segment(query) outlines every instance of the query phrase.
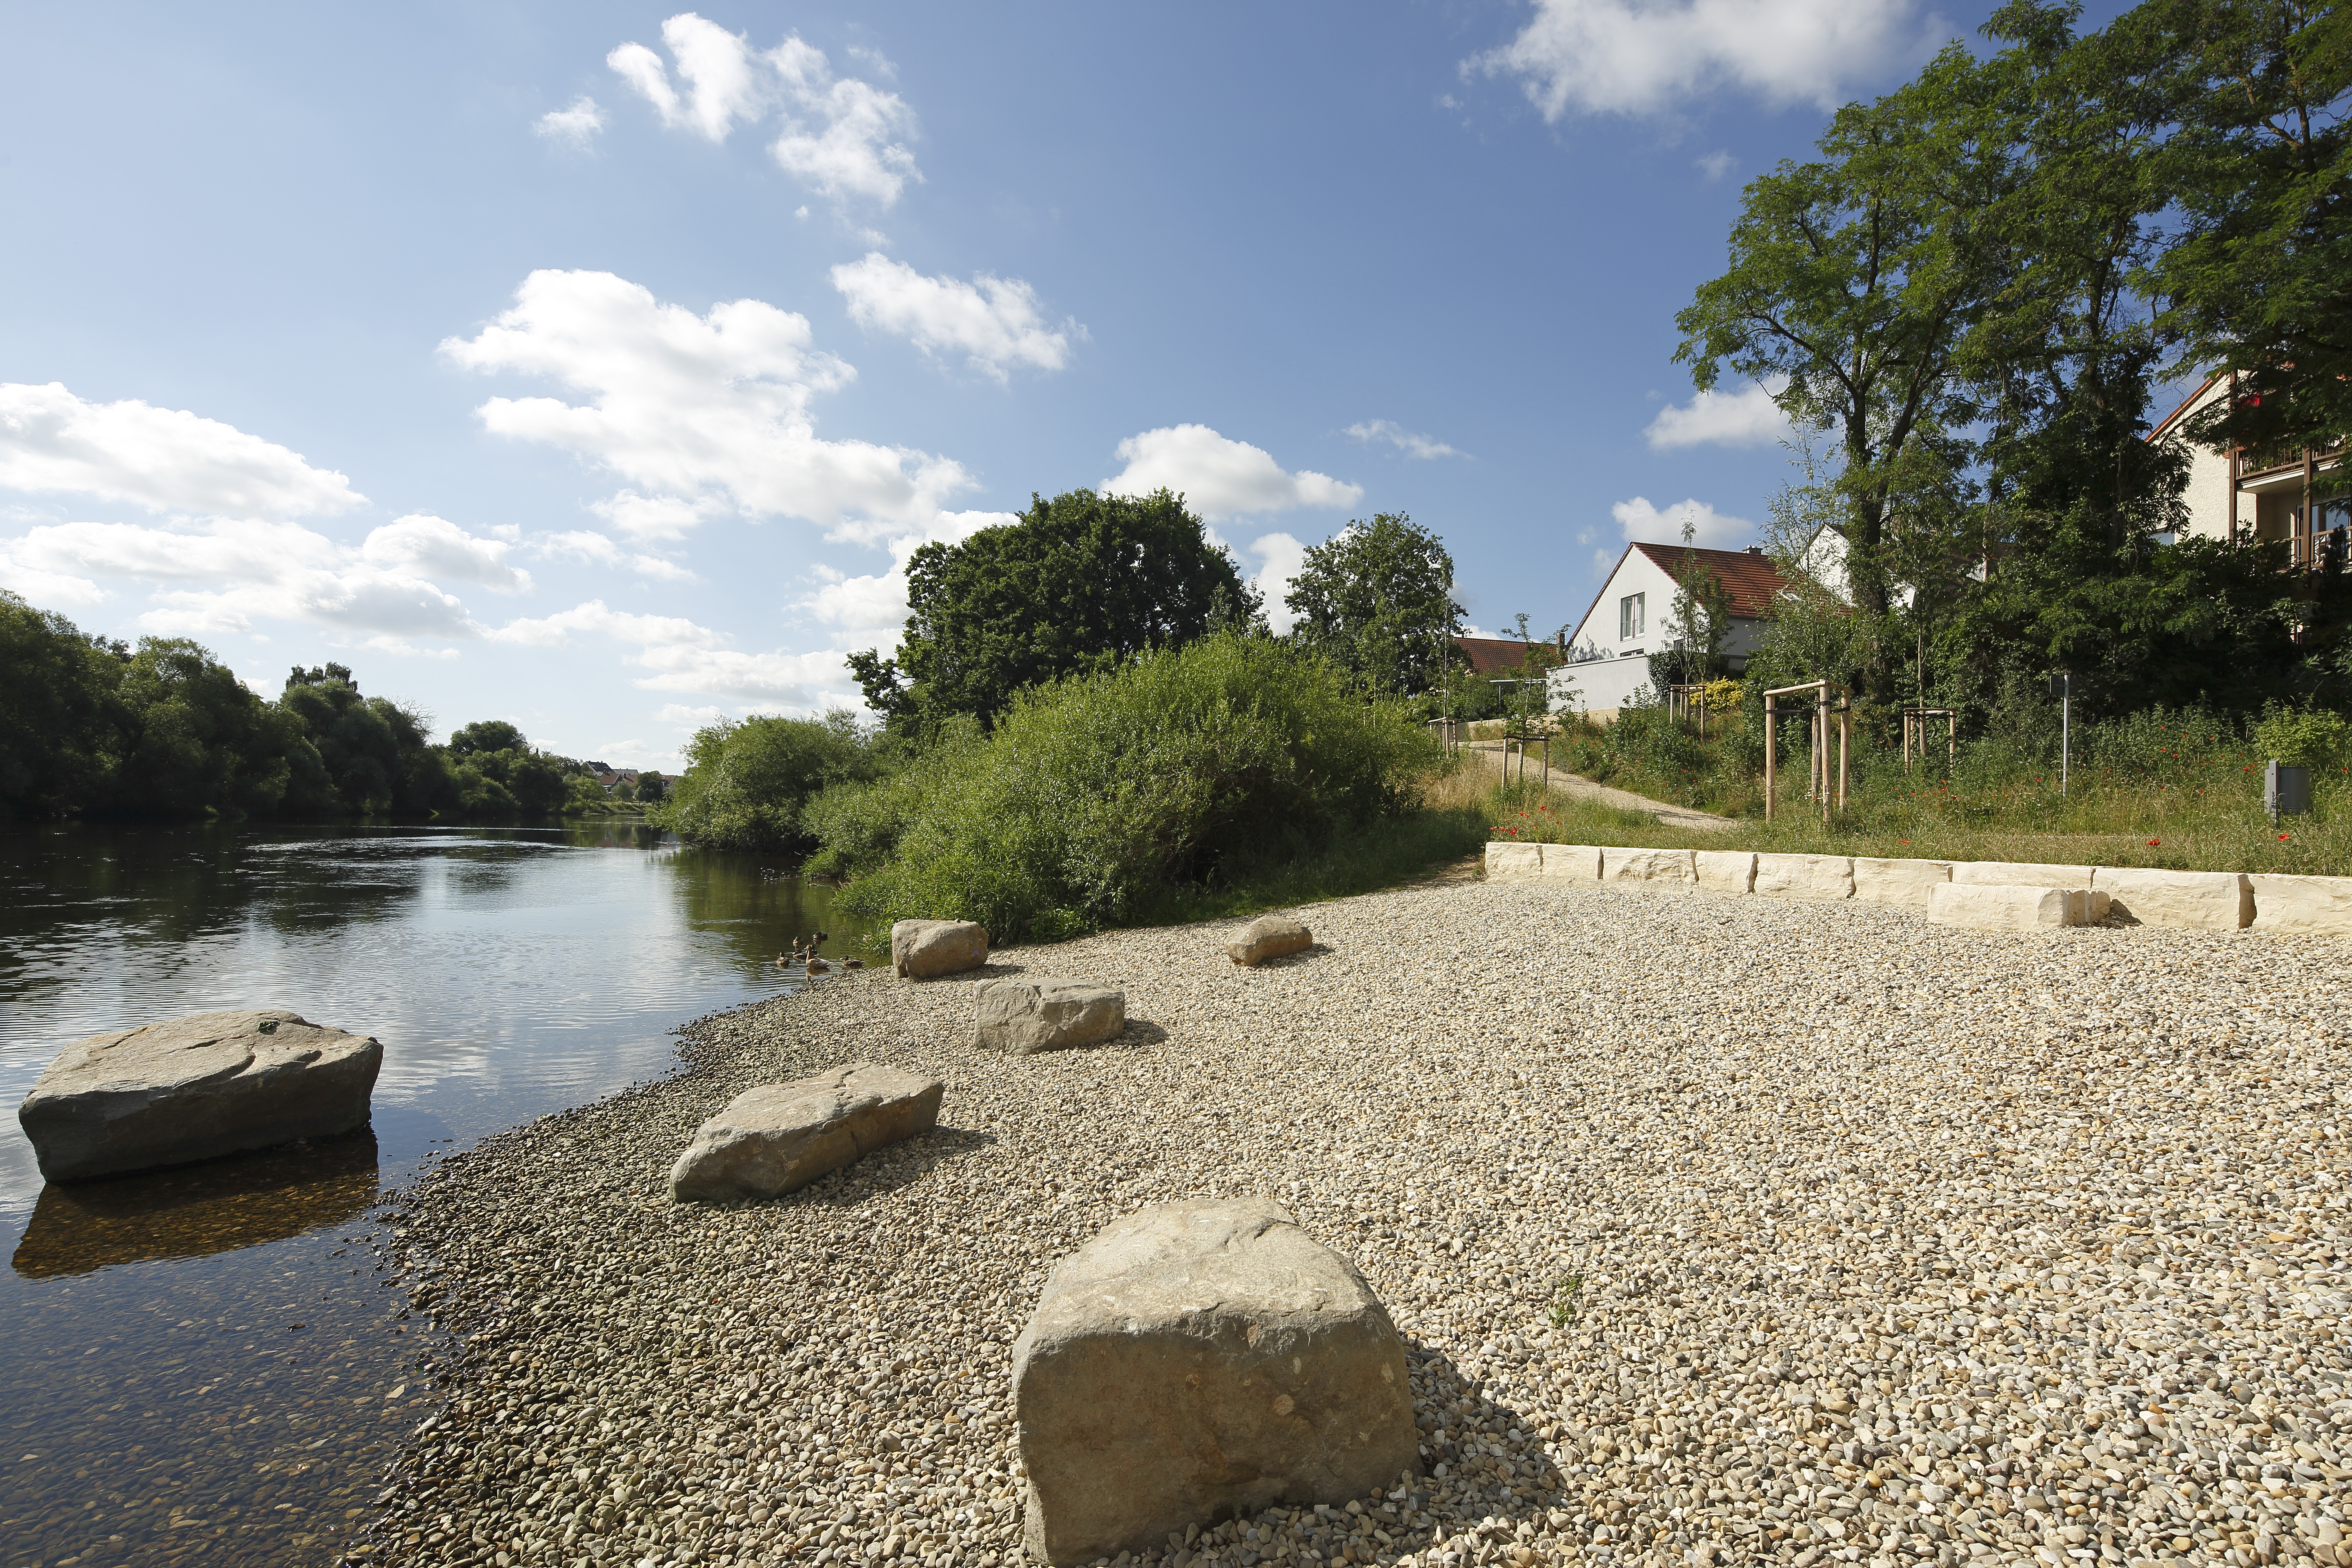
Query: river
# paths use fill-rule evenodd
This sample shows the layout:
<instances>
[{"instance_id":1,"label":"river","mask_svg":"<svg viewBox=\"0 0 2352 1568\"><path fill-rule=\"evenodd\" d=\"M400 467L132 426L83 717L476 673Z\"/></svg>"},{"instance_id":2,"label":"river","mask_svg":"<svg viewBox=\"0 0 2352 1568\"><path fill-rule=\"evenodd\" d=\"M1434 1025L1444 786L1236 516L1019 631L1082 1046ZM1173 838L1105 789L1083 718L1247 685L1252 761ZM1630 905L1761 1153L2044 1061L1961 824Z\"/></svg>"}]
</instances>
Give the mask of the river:
<instances>
[{"instance_id":1,"label":"river","mask_svg":"<svg viewBox=\"0 0 2352 1568\"><path fill-rule=\"evenodd\" d=\"M827 896L760 858L685 849L652 827L619 821L547 830L16 827L0 835L0 1087L15 1105L61 1047L90 1034L220 1007L279 1007L383 1042L373 1130L320 1144L97 1183L46 1188L13 1118L0 1140L0 1237L12 1258L0 1300L0 1562L11 1565L325 1563L368 1511L386 1459L438 1398L415 1370L425 1333L375 1264L382 1198L428 1162L500 1130L671 1070L677 1026L793 984L774 959L797 937L829 930L828 952L853 952L853 927L829 911Z\"/></svg>"}]
</instances>

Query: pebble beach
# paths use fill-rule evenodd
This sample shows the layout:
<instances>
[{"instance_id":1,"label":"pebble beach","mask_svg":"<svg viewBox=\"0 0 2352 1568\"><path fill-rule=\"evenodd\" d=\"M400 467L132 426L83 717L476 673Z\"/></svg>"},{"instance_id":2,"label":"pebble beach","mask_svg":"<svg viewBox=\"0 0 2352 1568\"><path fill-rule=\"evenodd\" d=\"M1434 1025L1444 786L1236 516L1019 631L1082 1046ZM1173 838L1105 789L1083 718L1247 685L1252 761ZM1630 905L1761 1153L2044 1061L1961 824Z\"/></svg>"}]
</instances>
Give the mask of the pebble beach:
<instances>
[{"instance_id":1,"label":"pebble beach","mask_svg":"<svg viewBox=\"0 0 2352 1568\"><path fill-rule=\"evenodd\" d=\"M981 973L919 984L859 971L687 1027L677 1075L485 1141L405 1193L392 1263L446 1347L415 1375L441 1401L411 1436L349 1562L408 1564L1009 1563L1024 1560L1009 1355L1051 1266L1117 1215L1183 1198L1269 1195L1363 1272L1407 1342L1423 1470L1348 1503L1272 1510L1174 1539L1129 1563L2351 1563L2352 1380L2342 1328L2352 1226L2352 1011L2340 942L2124 928L1971 933L1875 906L1465 879L1303 908L1315 947L1257 970L1224 959L1224 925L1150 929L995 953ZM944 1079L940 1125L781 1200L730 1207L673 1205L665 1177L698 1125L740 1090L866 1059ZM1026 972L1122 987L1131 1024L1110 1046L1018 1058L972 1049L972 980Z\"/></svg>"}]
</instances>

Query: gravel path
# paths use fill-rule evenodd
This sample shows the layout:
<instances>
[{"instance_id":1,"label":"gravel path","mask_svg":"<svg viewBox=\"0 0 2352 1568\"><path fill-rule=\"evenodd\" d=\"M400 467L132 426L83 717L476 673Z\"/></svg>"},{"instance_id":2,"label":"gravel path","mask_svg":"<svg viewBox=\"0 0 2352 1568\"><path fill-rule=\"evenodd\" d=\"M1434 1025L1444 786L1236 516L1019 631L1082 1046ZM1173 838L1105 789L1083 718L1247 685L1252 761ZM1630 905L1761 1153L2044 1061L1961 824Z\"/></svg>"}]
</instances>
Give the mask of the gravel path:
<instances>
[{"instance_id":1,"label":"gravel path","mask_svg":"<svg viewBox=\"0 0 2352 1568\"><path fill-rule=\"evenodd\" d=\"M1620 808L1651 813L1662 826L1676 828L1717 831L1740 826L1737 819L1655 800L1556 768L1549 773L1549 786L1554 793ZM1507 758L1502 742L1465 742L1462 748L1490 773L1516 781L1518 776L1517 758ZM1531 782L1540 782L1543 773L1540 757L1531 760L1526 776Z\"/></svg>"},{"instance_id":2,"label":"gravel path","mask_svg":"<svg viewBox=\"0 0 2352 1568\"><path fill-rule=\"evenodd\" d=\"M488 1141L414 1189L404 1237L417 1298L461 1336L434 1376L448 1394L394 1475L362 1562L998 1563L1018 1556L1017 1464L1005 1398L1010 1351L1048 1267L1118 1213L1185 1196L1269 1193L1360 1265L1407 1334L1431 1475L1345 1510L1276 1510L1195 1539L1175 1561L1487 1563L2252 1563L2278 1553L2340 1563L2352 1416L2343 1338L2351 1058L2340 944L2105 927L2023 935L1959 932L1874 907L1475 882L1396 890L1302 910L1324 945L1278 967L1237 971L1204 927L1116 933L996 962L1124 985L1136 1023L1114 1047L1014 1060L970 1051L970 984L853 973L689 1028L685 1074ZM942 1127L777 1203L717 1210L666 1203L661 1178L696 1124L741 1088L863 1057L944 1076Z\"/></svg>"}]
</instances>

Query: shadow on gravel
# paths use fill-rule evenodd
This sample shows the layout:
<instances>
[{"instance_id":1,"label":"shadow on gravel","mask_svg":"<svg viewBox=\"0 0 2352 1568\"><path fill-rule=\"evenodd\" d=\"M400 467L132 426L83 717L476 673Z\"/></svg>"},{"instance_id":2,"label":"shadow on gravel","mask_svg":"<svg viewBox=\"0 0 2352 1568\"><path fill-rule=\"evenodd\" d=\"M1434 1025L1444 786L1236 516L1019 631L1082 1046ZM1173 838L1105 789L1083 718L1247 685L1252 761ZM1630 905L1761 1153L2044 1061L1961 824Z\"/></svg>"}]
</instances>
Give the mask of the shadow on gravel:
<instances>
[{"instance_id":1,"label":"shadow on gravel","mask_svg":"<svg viewBox=\"0 0 2352 1568\"><path fill-rule=\"evenodd\" d=\"M1412 1486L1412 1512L1426 1515L1437 1538L1481 1534L1500 1542L1517 1534L1521 1522L1538 1528L1546 1511L1558 1506L1566 1479L1545 1451L1533 1417L1497 1399L1484 1382L1475 1362L1465 1368L1443 1352L1408 1336L1405 1341L1413 1389L1416 1419L1422 1428L1425 1474Z\"/></svg>"},{"instance_id":2,"label":"shadow on gravel","mask_svg":"<svg viewBox=\"0 0 2352 1568\"><path fill-rule=\"evenodd\" d=\"M1003 963L992 960L977 967L946 974L928 977L903 977L908 984L921 985L972 982L1010 977L1024 973L1027 967L1022 963ZM882 973L889 973L888 965L877 966Z\"/></svg>"},{"instance_id":3,"label":"shadow on gravel","mask_svg":"<svg viewBox=\"0 0 2352 1568\"><path fill-rule=\"evenodd\" d=\"M807 1206L852 1207L877 1194L896 1191L915 1184L941 1164L1000 1142L993 1133L942 1126L869 1154L794 1193L756 1206Z\"/></svg>"},{"instance_id":4,"label":"shadow on gravel","mask_svg":"<svg viewBox=\"0 0 2352 1568\"><path fill-rule=\"evenodd\" d=\"M1303 966L1327 956L1333 951L1328 944L1313 942L1296 952L1265 960L1255 967L1267 970L1281 969Z\"/></svg>"}]
</instances>

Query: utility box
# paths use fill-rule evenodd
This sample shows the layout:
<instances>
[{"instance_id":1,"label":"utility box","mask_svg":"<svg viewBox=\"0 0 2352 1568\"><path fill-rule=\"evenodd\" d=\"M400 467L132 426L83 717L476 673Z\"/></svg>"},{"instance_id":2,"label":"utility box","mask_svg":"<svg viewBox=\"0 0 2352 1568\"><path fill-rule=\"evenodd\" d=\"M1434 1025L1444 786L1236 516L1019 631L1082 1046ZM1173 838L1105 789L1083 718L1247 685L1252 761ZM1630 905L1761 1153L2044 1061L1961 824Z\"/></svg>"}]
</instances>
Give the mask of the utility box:
<instances>
[{"instance_id":1,"label":"utility box","mask_svg":"<svg viewBox=\"0 0 2352 1568\"><path fill-rule=\"evenodd\" d=\"M2286 816L2307 814L2311 808L2310 768L2273 760L2266 764L2264 792L2265 808L2274 819Z\"/></svg>"}]
</instances>

